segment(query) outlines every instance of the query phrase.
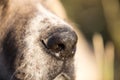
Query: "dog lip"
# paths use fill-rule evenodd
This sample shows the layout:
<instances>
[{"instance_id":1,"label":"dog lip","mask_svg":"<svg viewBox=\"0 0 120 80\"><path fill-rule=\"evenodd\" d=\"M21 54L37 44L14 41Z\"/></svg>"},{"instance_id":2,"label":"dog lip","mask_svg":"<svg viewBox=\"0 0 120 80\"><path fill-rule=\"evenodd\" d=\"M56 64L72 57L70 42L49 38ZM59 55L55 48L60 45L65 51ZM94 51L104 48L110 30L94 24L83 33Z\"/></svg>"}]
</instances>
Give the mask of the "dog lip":
<instances>
[{"instance_id":1,"label":"dog lip","mask_svg":"<svg viewBox=\"0 0 120 80\"><path fill-rule=\"evenodd\" d=\"M62 72L56 76L53 80L71 80L69 76L66 74Z\"/></svg>"}]
</instances>

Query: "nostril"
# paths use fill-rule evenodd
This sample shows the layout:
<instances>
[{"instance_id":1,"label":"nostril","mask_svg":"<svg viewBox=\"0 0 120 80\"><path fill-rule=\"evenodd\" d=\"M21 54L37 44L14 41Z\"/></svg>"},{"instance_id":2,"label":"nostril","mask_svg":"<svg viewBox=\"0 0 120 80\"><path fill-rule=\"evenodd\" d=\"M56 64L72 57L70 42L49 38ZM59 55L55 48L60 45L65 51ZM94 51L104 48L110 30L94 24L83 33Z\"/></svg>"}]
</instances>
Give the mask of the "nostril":
<instances>
[{"instance_id":1,"label":"nostril","mask_svg":"<svg viewBox=\"0 0 120 80\"><path fill-rule=\"evenodd\" d=\"M63 44L58 44L58 48L61 50L65 50L65 45Z\"/></svg>"},{"instance_id":2,"label":"nostril","mask_svg":"<svg viewBox=\"0 0 120 80\"><path fill-rule=\"evenodd\" d=\"M51 38L47 43L45 40L43 40L41 41L45 48L50 49L53 51L58 52L64 50L65 50L65 45L61 43L57 44L54 43L54 39L53 42Z\"/></svg>"},{"instance_id":3,"label":"nostril","mask_svg":"<svg viewBox=\"0 0 120 80\"><path fill-rule=\"evenodd\" d=\"M48 37L47 42L46 44L48 48L49 49L54 52L59 52L65 50L65 44L61 42L63 42L61 38L58 34L54 34L56 35L52 35L49 39Z\"/></svg>"}]
</instances>

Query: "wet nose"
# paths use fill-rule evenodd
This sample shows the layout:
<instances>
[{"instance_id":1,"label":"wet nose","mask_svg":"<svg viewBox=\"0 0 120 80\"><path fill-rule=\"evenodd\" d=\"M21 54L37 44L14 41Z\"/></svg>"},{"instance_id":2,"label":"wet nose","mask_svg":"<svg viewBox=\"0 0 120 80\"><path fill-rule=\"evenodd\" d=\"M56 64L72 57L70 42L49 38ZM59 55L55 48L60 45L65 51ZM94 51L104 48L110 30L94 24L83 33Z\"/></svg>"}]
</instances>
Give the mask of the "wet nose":
<instances>
[{"instance_id":1,"label":"wet nose","mask_svg":"<svg viewBox=\"0 0 120 80\"><path fill-rule=\"evenodd\" d=\"M76 48L77 38L77 36L75 32L70 29L64 29L66 30L61 31L63 30L58 30L52 34L52 35L48 37L46 41L46 45L50 52L50 54L51 54L57 58L59 59L63 59L74 56Z\"/></svg>"}]
</instances>

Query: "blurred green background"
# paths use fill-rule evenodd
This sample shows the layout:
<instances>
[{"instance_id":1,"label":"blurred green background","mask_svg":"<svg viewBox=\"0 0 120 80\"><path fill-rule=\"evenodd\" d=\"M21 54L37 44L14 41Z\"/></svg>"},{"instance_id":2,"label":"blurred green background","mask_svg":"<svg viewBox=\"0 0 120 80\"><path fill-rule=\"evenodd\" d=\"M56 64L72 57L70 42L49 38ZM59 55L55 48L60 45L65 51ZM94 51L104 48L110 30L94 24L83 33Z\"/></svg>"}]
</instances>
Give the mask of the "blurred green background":
<instances>
[{"instance_id":1,"label":"blurred green background","mask_svg":"<svg viewBox=\"0 0 120 80\"><path fill-rule=\"evenodd\" d=\"M115 55L115 80L120 80L120 75L119 77L120 73L120 41L118 41L120 37L118 36L120 33L120 32L117 33L119 34L114 34L111 32L116 30L119 31L118 29L112 28L115 30L109 30L110 26L109 28L107 25L103 11L103 9L102 5L101 0L61 0L61 1L67 12L69 18L77 25L84 35L85 37L92 46L92 39L93 35L97 32L97 33L101 33L102 37L103 35L104 43L105 43L109 41L113 41L113 42L115 45L115 52L116 50Z\"/></svg>"},{"instance_id":2,"label":"blurred green background","mask_svg":"<svg viewBox=\"0 0 120 80\"><path fill-rule=\"evenodd\" d=\"M109 39L110 41L110 37L108 32L106 28L106 24L105 19L103 13L101 2L101 0L61 0L61 1L67 12L69 18L74 21L85 36L87 40L91 43L92 41L93 34L97 32L102 34L103 38L104 38L104 42L108 41Z\"/></svg>"}]
</instances>

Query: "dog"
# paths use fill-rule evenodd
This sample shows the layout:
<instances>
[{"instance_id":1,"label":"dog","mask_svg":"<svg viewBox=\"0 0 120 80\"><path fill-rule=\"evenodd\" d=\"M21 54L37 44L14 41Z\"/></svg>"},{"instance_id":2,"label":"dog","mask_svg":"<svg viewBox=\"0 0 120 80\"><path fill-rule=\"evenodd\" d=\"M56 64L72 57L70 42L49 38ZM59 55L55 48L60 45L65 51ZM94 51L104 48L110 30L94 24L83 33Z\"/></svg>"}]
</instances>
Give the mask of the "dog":
<instances>
[{"instance_id":1,"label":"dog","mask_svg":"<svg viewBox=\"0 0 120 80\"><path fill-rule=\"evenodd\" d=\"M77 36L71 25L70 25L66 22L58 17L42 4L40 0L1 0L0 3L0 80L75 80L74 67L74 57L76 49L77 37Z\"/></svg>"}]
</instances>

